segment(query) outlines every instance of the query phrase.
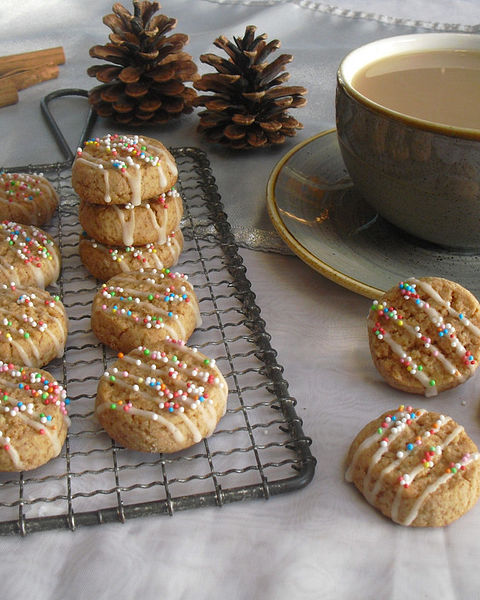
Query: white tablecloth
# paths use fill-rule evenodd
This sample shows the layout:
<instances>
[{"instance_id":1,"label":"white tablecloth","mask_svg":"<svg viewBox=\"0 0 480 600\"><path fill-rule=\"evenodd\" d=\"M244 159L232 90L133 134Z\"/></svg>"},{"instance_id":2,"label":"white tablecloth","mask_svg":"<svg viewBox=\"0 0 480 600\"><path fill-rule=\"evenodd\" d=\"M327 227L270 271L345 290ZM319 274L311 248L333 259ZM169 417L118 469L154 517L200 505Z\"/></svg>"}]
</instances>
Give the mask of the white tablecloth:
<instances>
[{"instance_id":1,"label":"white tablecloth","mask_svg":"<svg viewBox=\"0 0 480 600\"><path fill-rule=\"evenodd\" d=\"M151 517L115 524L81 528L74 532L61 530L1 539L1 597L47 599L82 598L214 598L283 600L293 598L475 598L479 596L480 576L477 571L480 505L451 526L441 529L410 529L397 526L377 514L343 478L343 460L353 436L371 418L406 401L406 396L387 387L375 372L368 351L365 324L369 301L327 280L293 256L255 251L245 247L241 252L263 316L289 383L318 464L315 478L305 489L264 501L255 501L188 511L170 517ZM275 250L285 249L273 232L264 207L267 177L278 160L295 144L334 124L335 70L342 56L354 47L377 38L415 31L452 30L479 31L480 9L476 0L337 0L336 6L304 0L236 1L172 0L162 2L162 13L178 18L177 31L190 34L189 50L202 72L207 68L198 61L200 53L217 52L212 41L219 35L241 35L248 23L282 42L282 51L295 55L289 69L292 83L308 87L308 107L294 112L305 128L283 147L239 155L206 145L194 132L198 120L195 113L168 127L152 132L170 146L198 146L207 152L230 221L242 246L253 246L258 239L272 238ZM61 159L38 110L39 99L56 88L91 88L95 83L85 73L92 62L87 51L94 44L105 43L109 32L100 19L112 9L108 0L24 0L2 6L0 56L62 44L68 58L57 79L20 92L20 103L0 110L0 163L9 166ZM480 444L479 402L480 380L478 376L462 386L424 403L457 419ZM55 111L74 148L85 113L84 102L59 104ZM111 126L100 123L94 133L111 130Z\"/></svg>"}]
</instances>

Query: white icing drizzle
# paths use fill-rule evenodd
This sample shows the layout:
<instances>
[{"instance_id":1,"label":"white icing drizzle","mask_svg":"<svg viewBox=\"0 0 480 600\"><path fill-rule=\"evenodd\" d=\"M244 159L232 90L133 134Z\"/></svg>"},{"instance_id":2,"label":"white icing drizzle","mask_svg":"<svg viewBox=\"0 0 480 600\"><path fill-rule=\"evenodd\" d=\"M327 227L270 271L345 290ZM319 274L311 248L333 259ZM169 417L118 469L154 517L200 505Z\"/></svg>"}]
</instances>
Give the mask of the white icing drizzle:
<instances>
[{"instance_id":1,"label":"white icing drizzle","mask_svg":"<svg viewBox=\"0 0 480 600\"><path fill-rule=\"evenodd\" d=\"M409 452L404 452L389 464L381 471L373 488L369 492L367 483L365 482L363 491L367 500L372 504L373 504L378 494L383 483L383 480L386 475L397 467L409 456ZM441 427L451 421L451 417L444 417L441 421ZM421 435L422 442L430 436L430 431L428 430ZM383 450L387 452L388 446Z\"/></svg>"},{"instance_id":2,"label":"white icing drizzle","mask_svg":"<svg viewBox=\"0 0 480 600\"><path fill-rule=\"evenodd\" d=\"M357 462L364 450L369 448L374 444L380 442L385 435L383 431L381 433L377 432L366 438L359 446L353 456L345 475L347 481L351 482L354 470ZM391 428L397 423L403 424L404 426L408 426L406 422L410 417L411 419L410 413L400 410L393 415L394 418L387 421L390 425ZM418 409L415 413L417 418L424 414L427 411L423 409ZM381 455L377 456L379 460ZM369 470L370 472L371 467L370 465Z\"/></svg>"},{"instance_id":3,"label":"white icing drizzle","mask_svg":"<svg viewBox=\"0 0 480 600\"><path fill-rule=\"evenodd\" d=\"M128 211L128 219L126 218L127 214L123 206L112 205L116 214L120 224L121 228L122 243L128 246L133 245L135 225L135 211L131 210Z\"/></svg>"},{"instance_id":4,"label":"white icing drizzle","mask_svg":"<svg viewBox=\"0 0 480 600\"><path fill-rule=\"evenodd\" d=\"M169 420L155 412L136 408L132 405L128 411L131 414L145 417L159 422L166 427L168 431L172 434L173 439L178 442L184 441L184 436L180 430ZM109 404L104 403L97 406L96 411L98 414L111 409ZM128 384L119 380L118 385L125 388L131 388Z\"/></svg>"},{"instance_id":5,"label":"white icing drizzle","mask_svg":"<svg viewBox=\"0 0 480 600\"><path fill-rule=\"evenodd\" d=\"M431 484L427 486L420 496L419 496L404 520L400 523L407 526L412 524L417 517L420 509L427 497L433 493L442 485L456 474L452 471L444 473ZM465 466L479 459L480 455L479 453L475 453L468 458L461 462L463 466Z\"/></svg>"},{"instance_id":6,"label":"white icing drizzle","mask_svg":"<svg viewBox=\"0 0 480 600\"><path fill-rule=\"evenodd\" d=\"M400 485L397 491L392 505L391 514L392 520L401 524L410 525L418 514L418 510L426 497L425 490L416 501L406 518L401 522L398 517L401 505L404 488ZM402 475L410 486L415 479L417 475L425 470L424 464L420 462L410 473ZM441 446L442 450L446 447L464 431L463 426L457 426L447 437ZM432 486L429 486L425 489L428 489ZM411 515L414 517L410 519Z\"/></svg>"},{"instance_id":7,"label":"white icing drizzle","mask_svg":"<svg viewBox=\"0 0 480 600\"><path fill-rule=\"evenodd\" d=\"M462 324L478 337L480 337L480 329L470 322L469 318L464 318L460 319L460 314L451 307L450 303L446 302L438 293L428 282L424 281L414 278L409 278L407 281L411 282L420 287L432 298L438 303L448 309L449 314L460 320Z\"/></svg>"},{"instance_id":8,"label":"white icing drizzle","mask_svg":"<svg viewBox=\"0 0 480 600\"><path fill-rule=\"evenodd\" d=\"M416 370L412 373L415 378L419 380L424 387L425 391L425 396L429 397L434 396L438 393L434 386L430 386L429 384L431 377L425 373L425 371ZM406 358L406 353L403 347L399 344L394 341L391 335L387 331L383 335L383 339L390 347L395 354L402 358Z\"/></svg>"},{"instance_id":9,"label":"white icing drizzle","mask_svg":"<svg viewBox=\"0 0 480 600\"><path fill-rule=\"evenodd\" d=\"M167 239L167 228L168 222L167 213L165 210L159 214L152 209L150 204L146 204L147 213L151 222L151 228L157 232L156 243L161 244L166 243Z\"/></svg>"},{"instance_id":10,"label":"white icing drizzle","mask_svg":"<svg viewBox=\"0 0 480 600\"><path fill-rule=\"evenodd\" d=\"M107 169L103 169L103 173L104 179L105 189L104 200L107 204L111 203L110 187L109 172Z\"/></svg>"},{"instance_id":11,"label":"white icing drizzle","mask_svg":"<svg viewBox=\"0 0 480 600\"><path fill-rule=\"evenodd\" d=\"M8 258L0 256L0 271L4 276L5 281L12 282L17 285L19 284L18 279L15 274L13 265L11 265Z\"/></svg>"},{"instance_id":12,"label":"white icing drizzle","mask_svg":"<svg viewBox=\"0 0 480 600\"><path fill-rule=\"evenodd\" d=\"M429 342L424 345L424 346L430 353L435 358L440 362L441 362L444 368L453 375L458 372L454 364L450 361L447 358L439 348L430 342ZM413 336L417 337L417 338L422 336L420 329L414 327L409 324L404 322L403 327ZM459 375L461 382L466 378L462 375Z\"/></svg>"},{"instance_id":13,"label":"white icing drizzle","mask_svg":"<svg viewBox=\"0 0 480 600\"><path fill-rule=\"evenodd\" d=\"M124 174L129 183L131 191L131 197L130 201L133 206L137 206L140 205L142 199L141 194L141 178L142 178L140 169L135 169L131 170L127 169Z\"/></svg>"}]
</instances>

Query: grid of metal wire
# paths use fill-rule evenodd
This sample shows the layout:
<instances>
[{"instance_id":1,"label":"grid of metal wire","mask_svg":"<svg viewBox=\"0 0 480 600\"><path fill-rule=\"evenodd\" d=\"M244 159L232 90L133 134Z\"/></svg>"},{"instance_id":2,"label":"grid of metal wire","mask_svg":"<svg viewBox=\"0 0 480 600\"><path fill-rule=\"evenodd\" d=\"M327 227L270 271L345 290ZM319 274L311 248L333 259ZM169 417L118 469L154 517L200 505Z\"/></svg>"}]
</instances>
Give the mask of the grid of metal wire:
<instances>
[{"instance_id":1,"label":"grid of metal wire","mask_svg":"<svg viewBox=\"0 0 480 600\"><path fill-rule=\"evenodd\" d=\"M78 221L78 200L70 185L70 164L58 164L44 173L57 189L61 197L60 207L47 230L55 237L61 249L63 264L60 278L52 290L61 296L69 317L69 334L64 357L51 363L45 368L65 386L70 400L71 427L61 455L44 466L31 472L0 474L0 534L25 534L39 530L77 527L163 513L172 515L175 511L254 498L264 498L303 487L312 479L316 463L295 410L296 401L289 394L282 367L278 363L234 240L205 154L194 148L172 149L179 168L178 190L184 199L184 217L182 223L185 245L175 270L187 273L197 292L203 322L188 342L216 360L229 385L228 410L212 436L189 449L173 455L143 454L119 447L111 440L96 421L93 410L98 380L116 356L99 342L90 330L91 301L100 283L89 275L81 263L77 248L81 230ZM31 166L27 171L39 171Z\"/></svg>"}]
</instances>

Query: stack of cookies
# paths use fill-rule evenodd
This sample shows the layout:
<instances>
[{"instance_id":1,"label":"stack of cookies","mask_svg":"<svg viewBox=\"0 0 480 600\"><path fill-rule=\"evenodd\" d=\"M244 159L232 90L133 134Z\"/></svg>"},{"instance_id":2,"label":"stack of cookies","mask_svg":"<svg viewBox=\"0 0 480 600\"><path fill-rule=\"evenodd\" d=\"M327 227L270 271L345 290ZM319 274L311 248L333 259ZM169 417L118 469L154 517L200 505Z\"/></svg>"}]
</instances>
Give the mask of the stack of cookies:
<instances>
[{"instance_id":1,"label":"stack of cookies","mask_svg":"<svg viewBox=\"0 0 480 600\"><path fill-rule=\"evenodd\" d=\"M105 281L119 273L133 271L142 268L165 268L175 264L183 247L183 239L179 226L184 211L181 197L174 187L179 175L173 155L159 141L146 137L109 134L101 138L90 139L79 149L72 167L72 186L80 198L79 211L79 220L84 230L80 240L80 257L87 270L99 280Z\"/></svg>"}]
</instances>

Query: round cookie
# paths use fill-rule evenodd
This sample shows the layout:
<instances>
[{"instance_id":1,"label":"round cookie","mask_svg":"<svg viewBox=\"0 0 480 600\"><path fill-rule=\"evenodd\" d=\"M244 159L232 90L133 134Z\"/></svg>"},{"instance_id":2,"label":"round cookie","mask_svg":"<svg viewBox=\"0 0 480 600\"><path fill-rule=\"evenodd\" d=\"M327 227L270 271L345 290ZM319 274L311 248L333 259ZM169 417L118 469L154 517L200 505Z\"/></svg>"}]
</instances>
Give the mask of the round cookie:
<instances>
[{"instance_id":1,"label":"round cookie","mask_svg":"<svg viewBox=\"0 0 480 600\"><path fill-rule=\"evenodd\" d=\"M142 269L128 273L118 274L102 285L93 300L91 320L92 331L102 343L118 351L127 352L139 346L154 347L168 336L186 341L201 322L197 298L187 276L167 269Z\"/></svg>"},{"instance_id":2,"label":"round cookie","mask_svg":"<svg viewBox=\"0 0 480 600\"><path fill-rule=\"evenodd\" d=\"M148 244L144 246L132 246L122 247L106 246L82 234L79 245L79 252L82 262L88 271L96 278L101 281L106 281L115 275L124 272L128 272L142 268L168 268L177 264L179 256L183 248L183 234L179 228L168 235L166 243L162 244Z\"/></svg>"},{"instance_id":3,"label":"round cookie","mask_svg":"<svg viewBox=\"0 0 480 600\"><path fill-rule=\"evenodd\" d=\"M68 327L68 321L65 309L58 297L51 296L47 291L33 286L19 288L2 284L0 288L0 356L2 360L33 367L41 367L46 365L52 360L63 355L67 337Z\"/></svg>"},{"instance_id":4,"label":"round cookie","mask_svg":"<svg viewBox=\"0 0 480 600\"><path fill-rule=\"evenodd\" d=\"M114 134L86 141L83 148L77 149L77 154L72 166L72 186L81 199L87 202L97 204L131 204L135 206L168 190L174 185L178 177L178 171L174 158L164 145L152 138L135 135L131 136Z\"/></svg>"},{"instance_id":5,"label":"round cookie","mask_svg":"<svg viewBox=\"0 0 480 600\"><path fill-rule=\"evenodd\" d=\"M79 202L79 220L83 228L89 236L106 245L119 246L139 246L151 243L165 243L169 232L178 228L183 214L183 204L180 194L174 189L138 206L128 205L112 205L108 206L91 204L83 201Z\"/></svg>"},{"instance_id":6,"label":"round cookie","mask_svg":"<svg viewBox=\"0 0 480 600\"><path fill-rule=\"evenodd\" d=\"M31 470L44 464L59 454L65 440L70 421L67 415L68 398L64 389L47 371L21 366L17 366L0 361L0 393L2 397L0 408L0 471L5 472Z\"/></svg>"},{"instance_id":7,"label":"round cookie","mask_svg":"<svg viewBox=\"0 0 480 600\"><path fill-rule=\"evenodd\" d=\"M142 347L135 349L125 356L121 355L118 360L102 377L99 383L96 400L96 415L107 433L120 444L136 451L172 453L189 447L212 434L220 419L225 414L228 391L226 382L213 360L182 343L166 339L154 351Z\"/></svg>"},{"instance_id":8,"label":"round cookie","mask_svg":"<svg viewBox=\"0 0 480 600\"><path fill-rule=\"evenodd\" d=\"M398 284L372 305L367 319L370 349L374 363L380 373L391 386L407 392L431 396L460 384L474 374L480 358L480 304L470 292L455 282L435 277L411 278Z\"/></svg>"},{"instance_id":9,"label":"round cookie","mask_svg":"<svg viewBox=\"0 0 480 600\"><path fill-rule=\"evenodd\" d=\"M49 222L58 205L58 196L54 188L42 174L12 173L0 172L0 221L13 221L30 225L41 226Z\"/></svg>"},{"instance_id":10,"label":"round cookie","mask_svg":"<svg viewBox=\"0 0 480 600\"><path fill-rule=\"evenodd\" d=\"M421 409L401 406L397 410L385 413L364 427L354 440L348 453L346 479L353 482L369 503L397 523L409 526L444 526L457 519L474 506L480 495L480 455L475 444L460 425L447 416Z\"/></svg>"},{"instance_id":11,"label":"round cookie","mask_svg":"<svg viewBox=\"0 0 480 600\"><path fill-rule=\"evenodd\" d=\"M0 224L0 284L4 283L8 285L13 284L21 286L35 285L42 288L46 287L57 280L60 272L60 265L61 261L59 249L51 237L44 231L34 226L24 225L9 221L5 221Z\"/></svg>"}]
</instances>

